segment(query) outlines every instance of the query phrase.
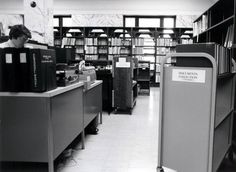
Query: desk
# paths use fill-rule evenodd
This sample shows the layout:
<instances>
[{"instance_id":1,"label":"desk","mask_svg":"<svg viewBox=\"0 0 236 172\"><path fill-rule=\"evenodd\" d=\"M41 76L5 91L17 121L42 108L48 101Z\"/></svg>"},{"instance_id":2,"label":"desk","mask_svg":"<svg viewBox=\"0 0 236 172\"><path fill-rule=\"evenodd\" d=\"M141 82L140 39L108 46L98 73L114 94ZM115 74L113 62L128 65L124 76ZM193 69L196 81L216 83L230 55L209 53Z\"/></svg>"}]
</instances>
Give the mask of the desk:
<instances>
[{"instance_id":1,"label":"desk","mask_svg":"<svg viewBox=\"0 0 236 172\"><path fill-rule=\"evenodd\" d=\"M96 72L97 78L98 80L102 80L103 81L102 86L102 102L103 110L107 111L109 115L113 110L112 103L112 95L113 83L113 79L111 70L97 70Z\"/></svg>"},{"instance_id":2,"label":"desk","mask_svg":"<svg viewBox=\"0 0 236 172\"><path fill-rule=\"evenodd\" d=\"M2 160L9 162L40 162L47 163L48 168L44 171L54 172L54 161L63 150L82 132L82 143L83 141L84 130L83 117L83 83L79 82L65 87L58 87L57 89L42 93L18 93L0 92L0 107L2 118L2 154L3 152Z\"/></svg>"},{"instance_id":3,"label":"desk","mask_svg":"<svg viewBox=\"0 0 236 172\"><path fill-rule=\"evenodd\" d=\"M102 123L102 81L98 80L97 80L92 84L88 87L88 88L84 90L84 127L87 127L92 121L95 123L91 124L94 126L92 128L96 129L98 122L98 114L100 118L100 123ZM96 132L95 130L94 132Z\"/></svg>"}]
</instances>

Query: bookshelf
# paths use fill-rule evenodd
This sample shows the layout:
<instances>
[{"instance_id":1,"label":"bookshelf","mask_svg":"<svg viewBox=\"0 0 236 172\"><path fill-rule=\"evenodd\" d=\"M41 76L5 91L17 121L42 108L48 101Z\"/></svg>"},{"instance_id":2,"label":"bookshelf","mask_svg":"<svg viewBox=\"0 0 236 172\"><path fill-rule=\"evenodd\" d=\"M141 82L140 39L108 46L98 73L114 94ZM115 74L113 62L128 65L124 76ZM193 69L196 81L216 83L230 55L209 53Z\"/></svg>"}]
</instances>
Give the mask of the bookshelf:
<instances>
[{"instance_id":1,"label":"bookshelf","mask_svg":"<svg viewBox=\"0 0 236 172\"><path fill-rule=\"evenodd\" d=\"M227 2L222 0L220 0L217 2L207 10L194 21L193 26L193 36L194 42L215 42L219 44L229 48L233 46L233 42L235 42L235 35L234 37L235 30L234 26L235 22L235 0L228 0Z\"/></svg>"},{"instance_id":2,"label":"bookshelf","mask_svg":"<svg viewBox=\"0 0 236 172\"><path fill-rule=\"evenodd\" d=\"M139 88L139 89L138 93L141 94L145 93L149 95L150 95L150 62L148 61L139 61L138 64L138 75L137 80Z\"/></svg>"},{"instance_id":3,"label":"bookshelf","mask_svg":"<svg viewBox=\"0 0 236 172\"><path fill-rule=\"evenodd\" d=\"M97 61L108 61L109 65L115 56L116 57L120 55L121 48L127 46L132 46L132 57L138 58L138 60L150 61L150 79L151 85L159 85L160 71L159 73L161 59L169 52L173 52L175 48L175 44L180 43L187 43L191 42L192 34L192 28L159 28L151 27L153 28L125 27L62 27L54 27L55 46L65 48L64 44L68 48L75 48L76 55L76 59L81 60L83 59L87 61L91 64L93 62L97 64ZM169 34L169 39L164 37Z\"/></svg>"},{"instance_id":4,"label":"bookshelf","mask_svg":"<svg viewBox=\"0 0 236 172\"><path fill-rule=\"evenodd\" d=\"M138 62L137 58L132 58L132 55L127 53L122 53L118 56L114 57L113 64L113 106L116 112L122 112L130 114L132 114L132 110L136 103L136 98L138 94L137 83L138 66ZM125 47L123 48L125 49L130 49L129 53L130 51L131 53L131 47Z\"/></svg>"},{"instance_id":5,"label":"bookshelf","mask_svg":"<svg viewBox=\"0 0 236 172\"><path fill-rule=\"evenodd\" d=\"M235 61L236 50L235 52L236 45L235 47L236 41L236 31L235 27L236 21L236 1L234 0L229 0L225 1L223 0L219 0L212 6L208 9L194 21L193 35L193 39L195 43L211 42L214 42L218 44L230 54L229 58L230 62L232 57ZM236 152L235 145L236 141L236 137L233 137L232 146L234 152ZM223 68L225 60L223 58L223 63L221 62L219 63L218 68ZM225 78L224 74L221 78ZM234 128L236 124L234 121ZM234 116L236 116L236 113L234 113Z\"/></svg>"}]
</instances>

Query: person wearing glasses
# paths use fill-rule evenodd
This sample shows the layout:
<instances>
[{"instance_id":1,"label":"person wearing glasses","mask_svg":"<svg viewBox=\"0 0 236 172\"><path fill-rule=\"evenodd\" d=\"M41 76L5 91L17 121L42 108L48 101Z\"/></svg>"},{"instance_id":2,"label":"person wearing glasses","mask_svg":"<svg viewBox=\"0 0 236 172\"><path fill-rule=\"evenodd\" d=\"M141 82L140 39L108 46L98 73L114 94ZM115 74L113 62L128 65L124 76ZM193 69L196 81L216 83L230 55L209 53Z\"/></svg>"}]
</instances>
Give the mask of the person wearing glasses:
<instances>
[{"instance_id":1,"label":"person wearing glasses","mask_svg":"<svg viewBox=\"0 0 236 172\"><path fill-rule=\"evenodd\" d=\"M31 33L28 28L23 25L16 25L12 26L10 31L9 34L9 40L5 42L0 44L0 48L5 48L9 47L14 48L23 48L25 43L30 39L31 39Z\"/></svg>"}]
</instances>

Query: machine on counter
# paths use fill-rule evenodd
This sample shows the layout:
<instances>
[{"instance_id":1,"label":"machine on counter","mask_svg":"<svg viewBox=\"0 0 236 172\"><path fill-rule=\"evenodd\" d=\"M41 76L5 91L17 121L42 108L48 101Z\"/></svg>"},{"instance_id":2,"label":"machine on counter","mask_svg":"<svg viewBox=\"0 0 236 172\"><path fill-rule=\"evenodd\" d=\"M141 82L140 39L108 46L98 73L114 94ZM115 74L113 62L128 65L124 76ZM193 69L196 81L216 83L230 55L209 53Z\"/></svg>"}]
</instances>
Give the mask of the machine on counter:
<instances>
[{"instance_id":1,"label":"machine on counter","mask_svg":"<svg viewBox=\"0 0 236 172\"><path fill-rule=\"evenodd\" d=\"M85 62L83 61L82 61L78 64L71 64L69 65L65 63L61 63L57 64L56 69L57 69L56 73L57 79L57 85L60 86L66 86L80 81L84 82L85 88L89 87L96 79L96 74L95 67L91 66L85 66Z\"/></svg>"},{"instance_id":2,"label":"machine on counter","mask_svg":"<svg viewBox=\"0 0 236 172\"><path fill-rule=\"evenodd\" d=\"M56 71L57 85L60 86L66 86L74 83L79 81L79 77L78 73L79 73L77 65L68 65L64 63L58 63L56 66Z\"/></svg>"},{"instance_id":3,"label":"machine on counter","mask_svg":"<svg viewBox=\"0 0 236 172\"><path fill-rule=\"evenodd\" d=\"M85 66L85 61L81 61L79 64L79 80L84 82L85 88L88 88L91 84L95 82L96 78L96 74L95 67L93 66Z\"/></svg>"}]
</instances>

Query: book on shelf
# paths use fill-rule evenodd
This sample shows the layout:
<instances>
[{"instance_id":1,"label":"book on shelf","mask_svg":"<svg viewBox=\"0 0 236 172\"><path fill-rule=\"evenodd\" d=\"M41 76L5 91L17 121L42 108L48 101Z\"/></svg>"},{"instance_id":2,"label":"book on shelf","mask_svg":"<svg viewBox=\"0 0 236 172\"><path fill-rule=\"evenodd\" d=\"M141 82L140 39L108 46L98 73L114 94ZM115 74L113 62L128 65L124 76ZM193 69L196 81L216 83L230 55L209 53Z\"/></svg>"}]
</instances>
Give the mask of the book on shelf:
<instances>
[{"instance_id":1,"label":"book on shelf","mask_svg":"<svg viewBox=\"0 0 236 172\"><path fill-rule=\"evenodd\" d=\"M176 52L190 52L207 53L213 57L214 58L215 58L218 70L218 74L228 73L231 72L231 59L230 50L227 48L215 43L211 42L212 43L205 43L185 44L180 44L176 46ZM176 66L180 66L199 67L211 67L212 65L210 61L205 59L206 58L197 57L199 58L178 58L176 62Z\"/></svg>"},{"instance_id":2,"label":"book on shelf","mask_svg":"<svg viewBox=\"0 0 236 172\"><path fill-rule=\"evenodd\" d=\"M125 46L131 46L132 45L131 40L122 40L122 45Z\"/></svg>"},{"instance_id":3,"label":"book on shelf","mask_svg":"<svg viewBox=\"0 0 236 172\"><path fill-rule=\"evenodd\" d=\"M85 53L88 54L97 54L97 47L93 47L92 45L92 47L88 46L85 46Z\"/></svg>"},{"instance_id":4,"label":"book on shelf","mask_svg":"<svg viewBox=\"0 0 236 172\"><path fill-rule=\"evenodd\" d=\"M84 52L84 48L80 46L76 46L76 51L75 52L79 54L85 53Z\"/></svg>"},{"instance_id":5,"label":"book on shelf","mask_svg":"<svg viewBox=\"0 0 236 172\"><path fill-rule=\"evenodd\" d=\"M107 54L108 52L107 53L108 49L107 48L103 48L99 47L98 49L98 53L101 54Z\"/></svg>"},{"instance_id":6,"label":"book on shelf","mask_svg":"<svg viewBox=\"0 0 236 172\"><path fill-rule=\"evenodd\" d=\"M62 41L60 40L62 39L55 39L54 41L54 45L57 46L61 46Z\"/></svg>"},{"instance_id":7,"label":"book on shelf","mask_svg":"<svg viewBox=\"0 0 236 172\"><path fill-rule=\"evenodd\" d=\"M161 82L160 81L160 75L158 74L156 74L155 81L157 83Z\"/></svg>"},{"instance_id":8,"label":"book on shelf","mask_svg":"<svg viewBox=\"0 0 236 172\"><path fill-rule=\"evenodd\" d=\"M184 39L180 39L180 44L193 44L193 39L185 38Z\"/></svg>"},{"instance_id":9,"label":"book on shelf","mask_svg":"<svg viewBox=\"0 0 236 172\"><path fill-rule=\"evenodd\" d=\"M144 38L132 38L132 44L136 46L144 46Z\"/></svg>"},{"instance_id":10,"label":"book on shelf","mask_svg":"<svg viewBox=\"0 0 236 172\"><path fill-rule=\"evenodd\" d=\"M203 14L198 20L193 23L193 36L197 36L198 35L206 30L207 30L208 26L208 16L207 14Z\"/></svg>"},{"instance_id":11,"label":"book on shelf","mask_svg":"<svg viewBox=\"0 0 236 172\"><path fill-rule=\"evenodd\" d=\"M160 64L156 64L156 72L160 72L161 70L161 65Z\"/></svg>"},{"instance_id":12,"label":"book on shelf","mask_svg":"<svg viewBox=\"0 0 236 172\"><path fill-rule=\"evenodd\" d=\"M131 54L131 50L128 48L123 48L123 46L120 50L120 54L128 54L126 55Z\"/></svg>"},{"instance_id":13,"label":"book on shelf","mask_svg":"<svg viewBox=\"0 0 236 172\"><path fill-rule=\"evenodd\" d=\"M93 45L91 46L95 45L98 45L97 38L85 38L85 45Z\"/></svg>"},{"instance_id":14,"label":"book on shelf","mask_svg":"<svg viewBox=\"0 0 236 172\"><path fill-rule=\"evenodd\" d=\"M108 40L106 39L99 39L98 41L98 45L103 46L107 46L108 44Z\"/></svg>"},{"instance_id":15,"label":"book on shelf","mask_svg":"<svg viewBox=\"0 0 236 172\"><path fill-rule=\"evenodd\" d=\"M121 38L109 38L109 45L114 46L121 46L122 45L121 40Z\"/></svg>"},{"instance_id":16,"label":"book on shelf","mask_svg":"<svg viewBox=\"0 0 236 172\"><path fill-rule=\"evenodd\" d=\"M132 54L144 54L143 49L143 47L136 47L132 49Z\"/></svg>"},{"instance_id":17,"label":"book on shelf","mask_svg":"<svg viewBox=\"0 0 236 172\"><path fill-rule=\"evenodd\" d=\"M82 38L77 38L75 42L75 45L84 45L84 39Z\"/></svg>"},{"instance_id":18,"label":"book on shelf","mask_svg":"<svg viewBox=\"0 0 236 172\"><path fill-rule=\"evenodd\" d=\"M202 25L201 29L201 32L205 31L208 27L208 15L207 14L203 14L202 17L202 21L201 19L202 24L201 27Z\"/></svg>"},{"instance_id":19,"label":"book on shelf","mask_svg":"<svg viewBox=\"0 0 236 172\"><path fill-rule=\"evenodd\" d=\"M98 60L98 55L94 54L96 55L85 55L85 60Z\"/></svg>"},{"instance_id":20,"label":"book on shelf","mask_svg":"<svg viewBox=\"0 0 236 172\"><path fill-rule=\"evenodd\" d=\"M233 44L233 39L234 35L233 30L233 25L231 25L227 28L227 32L225 38L224 47L231 48Z\"/></svg>"},{"instance_id":21,"label":"book on shelf","mask_svg":"<svg viewBox=\"0 0 236 172\"><path fill-rule=\"evenodd\" d=\"M108 50L109 54L119 54L120 52L121 47L109 47Z\"/></svg>"},{"instance_id":22,"label":"book on shelf","mask_svg":"<svg viewBox=\"0 0 236 172\"><path fill-rule=\"evenodd\" d=\"M76 38L64 37L62 40L61 48L64 48L66 46L74 46L75 44Z\"/></svg>"}]
</instances>

